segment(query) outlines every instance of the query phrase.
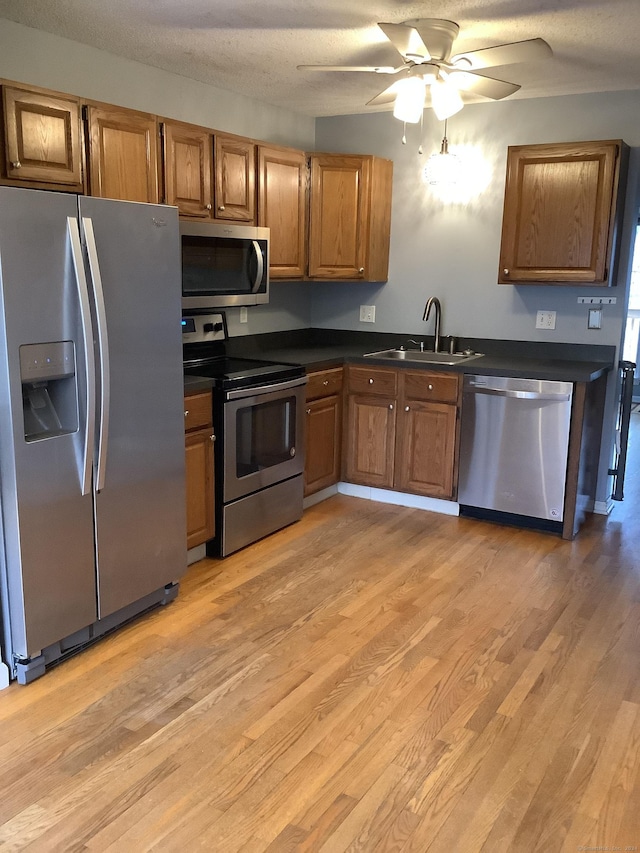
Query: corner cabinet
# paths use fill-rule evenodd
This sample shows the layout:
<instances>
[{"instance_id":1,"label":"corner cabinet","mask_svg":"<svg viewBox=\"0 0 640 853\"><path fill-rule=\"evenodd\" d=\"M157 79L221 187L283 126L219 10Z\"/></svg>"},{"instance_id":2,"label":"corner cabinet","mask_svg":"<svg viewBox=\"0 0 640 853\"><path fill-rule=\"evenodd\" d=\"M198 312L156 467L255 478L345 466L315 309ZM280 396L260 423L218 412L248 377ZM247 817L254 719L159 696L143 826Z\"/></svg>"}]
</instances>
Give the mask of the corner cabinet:
<instances>
[{"instance_id":1,"label":"corner cabinet","mask_svg":"<svg viewBox=\"0 0 640 853\"><path fill-rule=\"evenodd\" d=\"M152 203L159 203L158 178L158 150L157 121L155 116L131 110L89 103L86 108L88 143L89 194L98 197Z\"/></svg>"},{"instance_id":2,"label":"corner cabinet","mask_svg":"<svg viewBox=\"0 0 640 853\"><path fill-rule=\"evenodd\" d=\"M81 107L79 99L71 96L8 85L2 85L3 126L2 145L3 149L1 183L38 188L57 189L73 192L84 192L82 161Z\"/></svg>"},{"instance_id":3,"label":"corner cabinet","mask_svg":"<svg viewBox=\"0 0 640 853\"><path fill-rule=\"evenodd\" d=\"M622 201L619 195L628 149L619 139L593 142L567 143L509 147L498 282L502 284L591 284L601 286L611 282L611 266L616 238L617 219L621 213Z\"/></svg>"},{"instance_id":4,"label":"corner cabinet","mask_svg":"<svg viewBox=\"0 0 640 853\"><path fill-rule=\"evenodd\" d=\"M346 478L349 482L450 500L456 494L456 471L459 435L460 376L453 373L376 368L348 367L347 372L348 407L346 435Z\"/></svg>"},{"instance_id":5,"label":"corner cabinet","mask_svg":"<svg viewBox=\"0 0 640 853\"><path fill-rule=\"evenodd\" d=\"M188 549L204 543L215 536L214 503L214 446L215 436L212 424L212 399L211 390L184 395L185 430L187 545Z\"/></svg>"},{"instance_id":6,"label":"corner cabinet","mask_svg":"<svg viewBox=\"0 0 640 853\"><path fill-rule=\"evenodd\" d=\"M343 376L342 367L310 373L306 387L304 496L306 497L339 482L341 470L342 398Z\"/></svg>"},{"instance_id":7,"label":"corner cabinet","mask_svg":"<svg viewBox=\"0 0 640 853\"><path fill-rule=\"evenodd\" d=\"M387 281L388 272L393 162L369 155L355 156L328 154L313 154L310 159L311 181L310 198L309 255L308 276L312 279Z\"/></svg>"},{"instance_id":8,"label":"corner cabinet","mask_svg":"<svg viewBox=\"0 0 640 853\"><path fill-rule=\"evenodd\" d=\"M270 227L270 276L274 279L302 279L306 270L306 210L307 188L307 160L304 152L293 149L260 146L258 148L258 226Z\"/></svg>"}]
</instances>

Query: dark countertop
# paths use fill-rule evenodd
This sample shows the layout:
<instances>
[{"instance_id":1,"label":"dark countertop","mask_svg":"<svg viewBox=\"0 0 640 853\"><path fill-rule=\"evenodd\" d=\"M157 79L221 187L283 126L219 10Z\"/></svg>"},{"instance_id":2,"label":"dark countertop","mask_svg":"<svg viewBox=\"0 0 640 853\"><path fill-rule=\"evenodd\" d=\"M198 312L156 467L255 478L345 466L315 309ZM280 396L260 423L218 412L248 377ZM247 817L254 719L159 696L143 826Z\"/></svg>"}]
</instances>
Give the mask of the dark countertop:
<instances>
[{"instance_id":1,"label":"dark countertop","mask_svg":"<svg viewBox=\"0 0 640 853\"><path fill-rule=\"evenodd\" d=\"M593 381L614 367L615 347L609 346L574 344L556 344L464 338L457 341L456 350L470 348L485 355L456 365L427 364L378 358L365 358L363 354L391 348L406 344L409 336L398 334L336 330L306 329L229 339L228 348L230 354L304 365L308 372L338 366L345 363L371 364L410 369L444 370L470 374L504 375L527 378L582 382ZM425 348L432 348L432 340L425 338Z\"/></svg>"}]
</instances>

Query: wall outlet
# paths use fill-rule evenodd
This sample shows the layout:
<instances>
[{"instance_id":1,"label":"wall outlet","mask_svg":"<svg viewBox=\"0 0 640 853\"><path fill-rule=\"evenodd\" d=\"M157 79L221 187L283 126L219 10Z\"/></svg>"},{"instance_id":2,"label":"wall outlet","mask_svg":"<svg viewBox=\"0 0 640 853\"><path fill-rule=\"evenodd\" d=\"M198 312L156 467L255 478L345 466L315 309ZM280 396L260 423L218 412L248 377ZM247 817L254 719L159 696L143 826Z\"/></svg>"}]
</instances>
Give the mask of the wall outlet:
<instances>
[{"instance_id":1,"label":"wall outlet","mask_svg":"<svg viewBox=\"0 0 640 853\"><path fill-rule=\"evenodd\" d=\"M247 307L242 306L244 307L240 307L240 311L239 320L240 323L247 323L248 321L248 314Z\"/></svg>"},{"instance_id":2,"label":"wall outlet","mask_svg":"<svg viewBox=\"0 0 640 853\"><path fill-rule=\"evenodd\" d=\"M535 329L553 330L556 326L556 311L543 310L537 312Z\"/></svg>"},{"instance_id":3,"label":"wall outlet","mask_svg":"<svg viewBox=\"0 0 640 853\"><path fill-rule=\"evenodd\" d=\"M360 305L360 321L362 322L375 323L375 305Z\"/></svg>"},{"instance_id":4,"label":"wall outlet","mask_svg":"<svg viewBox=\"0 0 640 853\"><path fill-rule=\"evenodd\" d=\"M588 308L588 329L602 329L602 308Z\"/></svg>"}]
</instances>

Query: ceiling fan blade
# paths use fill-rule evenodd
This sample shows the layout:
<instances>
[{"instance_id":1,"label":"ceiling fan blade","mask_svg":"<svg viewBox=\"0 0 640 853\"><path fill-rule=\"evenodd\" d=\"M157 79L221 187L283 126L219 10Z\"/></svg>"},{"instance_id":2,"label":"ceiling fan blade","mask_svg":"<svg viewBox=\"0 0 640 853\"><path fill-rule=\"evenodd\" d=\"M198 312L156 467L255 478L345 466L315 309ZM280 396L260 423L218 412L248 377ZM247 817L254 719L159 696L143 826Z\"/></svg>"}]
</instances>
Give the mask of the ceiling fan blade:
<instances>
[{"instance_id":1,"label":"ceiling fan blade","mask_svg":"<svg viewBox=\"0 0 640 853\"><path fill-rule=\"evenodd\" d=\"M405 65L398 68L388 66L349 66L327 65L298 65L297 70L323 71L362 72L372 72L384 74L394 74L404 69Z\"/></svg>"},{"instance_id":2,"label":"ceiling fan blade","mask_svg":"<svg viewBox=\"0 0 640 853\"><path fill-rule=\"evenodd\" d=\"M431 56L418 31L413 27L401 24L385 23L378 23L379 27L405 60L418 61L429 60Z\"/></svg>"},{"instance_id":3,"label":"ceiling fan blade","mask_svg":"<svg viewBox=\"0 0 640 853\"><path fill-rule=\"evenodd\" d=\"M540 38L500 45L456 55L450 60L452 64L462 66L471 70L538 60L552 56L553 52L547 42Z\"/></svg>"},{"instance_id":4,"label":"ceiling fan blade","mask_svg":"<svg viewBox=\"0 0 640 853\"><path fill-rule=\"evenodd\" d=\"M475 93L494 100L499 100L512 94L521 88L520 84L515 84L478 74L474 72L466 71L451 71L448 75L448 79L452 85L461 90Z\"/></svg>"},{"instance_id":5,"label":"ceiling fan blade","mask_svg":"<svg viewBox=\"0 0 640 853\"><path fill-rule=\"evenodd\" d=\"M397 95L399 81L396 81L365 104L368 106L373 106L391 103L394 102Z\"/></svg>"}]
</instances>

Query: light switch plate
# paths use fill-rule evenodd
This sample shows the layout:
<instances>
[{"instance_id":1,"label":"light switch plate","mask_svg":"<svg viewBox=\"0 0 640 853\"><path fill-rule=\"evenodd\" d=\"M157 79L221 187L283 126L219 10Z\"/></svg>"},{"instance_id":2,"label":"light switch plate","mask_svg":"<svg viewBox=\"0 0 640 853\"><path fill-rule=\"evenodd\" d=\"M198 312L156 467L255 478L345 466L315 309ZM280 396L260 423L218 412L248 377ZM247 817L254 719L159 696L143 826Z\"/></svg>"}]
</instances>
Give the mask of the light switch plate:
<instances>
[{"instance_id":1,"label":"light switch plate","mask_svg":"<svg viewBox=\"0 0 640 853\"><path fill-rule=\"evenodd\" d=\"M588 313L588 329L602 329L602 313L603 313L601 308L589 308Z\"/></svg>"},{"instance_id":2,"label":"light switch plate","mask_svg":"<svg viewBox=\"0 0 640 853\"><path fill-rule=\"evenodd\" d=\"M375 323L375 305L360 305L360 321L362 322Z\"/></svg>"}]
</instances>

